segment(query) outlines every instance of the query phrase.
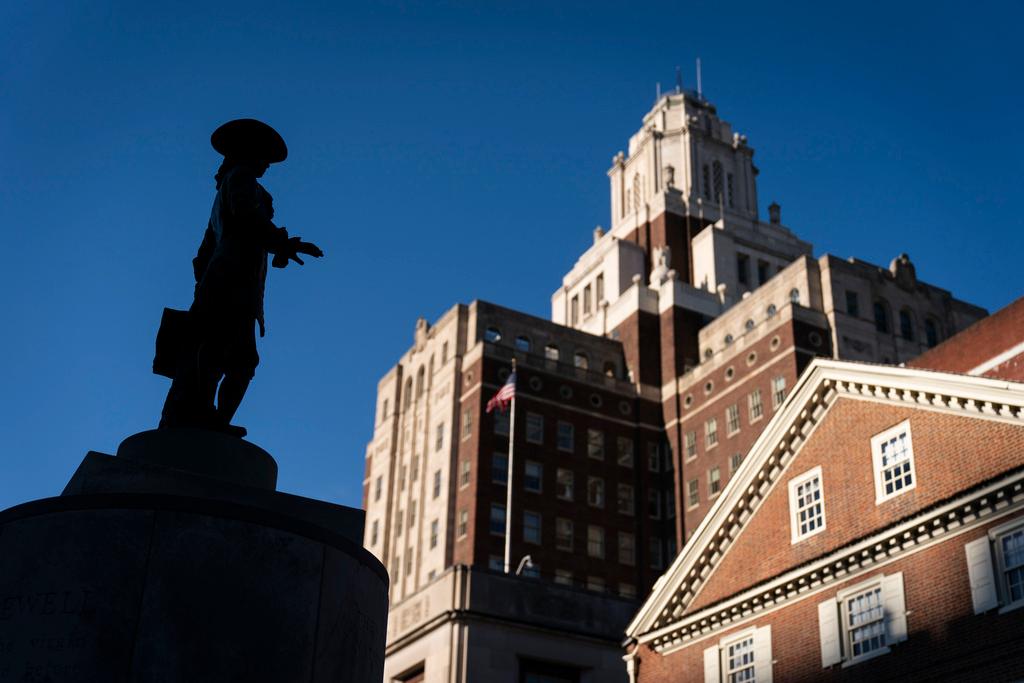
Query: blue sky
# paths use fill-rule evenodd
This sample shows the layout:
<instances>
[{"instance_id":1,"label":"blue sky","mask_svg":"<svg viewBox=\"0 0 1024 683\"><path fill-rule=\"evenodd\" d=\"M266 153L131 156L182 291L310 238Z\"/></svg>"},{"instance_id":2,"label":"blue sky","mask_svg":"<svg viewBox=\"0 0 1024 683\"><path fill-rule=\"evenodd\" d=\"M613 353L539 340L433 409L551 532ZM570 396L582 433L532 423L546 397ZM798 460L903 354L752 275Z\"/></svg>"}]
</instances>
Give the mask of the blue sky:
<instances>
[{"instance_id":1,"label":"blue sky","mask_svg":"<svg viewBox=\"0 0 1024 683\"><path fill-rule=\"evenodd\" d=\"M1023 144L1017 128L1024 100L1017 32L1024 16L1021 3L597 3L232 3L93 2L5 3L0 7L0 220L6 257L0 272L0 388L4 454L0 471L0 508L59 492L88 449L112 453L122 438L155 425L168 381L149 373L155 331L163 306L188 307L192 287L190 262L208 218L218 157L209 146L209 133L224 120L248 115L270 121L287 139L291 157L264 177L282 224L325 248L326 259L271 274L263 362L237 419L279 461L281 490L357 506L377 380L411 344L416 317L435 318L456 302L482 298L547 317L550 294L608 214L607 168L653 102L656 81L670 88L679 64L687 87L694 86L694 59L702 58L704 93L756 150L762 208L778 200L786 224L823 251L885 264L900 251L910 252L920 277L994 311L1024 293L1019 269L1024 221L1019 207Z\"/></svg>"}]
</instances>

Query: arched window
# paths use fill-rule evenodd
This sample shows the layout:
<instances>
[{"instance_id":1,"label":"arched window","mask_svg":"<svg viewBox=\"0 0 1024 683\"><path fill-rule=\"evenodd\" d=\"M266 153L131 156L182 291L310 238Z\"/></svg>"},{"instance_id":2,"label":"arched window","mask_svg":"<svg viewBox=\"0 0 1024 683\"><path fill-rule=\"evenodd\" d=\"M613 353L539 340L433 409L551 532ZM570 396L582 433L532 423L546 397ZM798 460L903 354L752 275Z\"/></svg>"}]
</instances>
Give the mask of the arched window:
<instances>
[{"instance_id":1,"label":"arched window","mask_svg":"<svg viewBox=\"0 0 1024 683\"><path fill-rule=\"evenodd\" d=\"M424 383L425 369L421 366L417 372L416 387L416 394L417 398L421 396L423 392L424 388Z\"/></svg>"},{"instance_id":2,"label":"arched window","mask_svg":"<svg viewBox=\"0 0 1024 683\"><path fill-rule=\"evenodd\" d=\"M711 199L711 187L709 166L703 163L702 168L703 192L705 199Z\"/></svg>"},{"instance_id":3,"label":"arched window","mask_svg":"<svg viewBox=\"0 0 1024 683\"><path fill-rule=\"evenodd\" d=\"M718 161L714 161L712 166L713 186L713 198L715 202L724 201L723 172L722 164Z\"/></svg>"},{"instance_id":4,"label":"arched window","mask_svg":"<svg viewBox=\"0 0 1024 683\"><path fill-rule=\"evenodd\" d=\"M633 189L632 191L633 195L634 211L639 212L641 205L641 179L638 173L634 175L633 184Z\"/></svg>"},{"instance_id":5,"label":"arched window","mask_svg":"<svg viewBox=\"0 0 1024 683\"><path fill-rule=\"evenodd\" d=\"M800 292L798 288L794 288L789 292L790 301L793 303L800 304Z\"/></svg>"},{"instance_id":6,"label":"arched window","mask_svg":"<svg viewBox=\"0 0 1024 683\"><path fill-rule=\"evenodd\" d=\"M604 364L604 373L606 377L614 378L616 375L616 368L614 363L610 361L606 361Z\"/></svg>"},{"instance_id":7,"label":"arched window","mask_svg":"<svg viewBox=\"0 0 1024 683\"><path fill-rule=\"evenodd\" d=\"M906 340L913 341L914 337L914 328L911 314L909 310L905 309L901 309L899 313L900 331L901 336Z\"/></svg>"},{"instance_id":8,"label":"arched window","mask_svg":"<svg viewBox=\"0 0 1024 683\"><path fill-rule=\"evenodd\" d=\"M545 345L545 358L549 360L558 361L559 359L559 349L557 345L551 344Z\"/></svg>"},{"instance_id":9,"label":"arched window","mask_svg":"<svg viewBox=\"0 0 1024 683\"><path fill-rule=\"evenodd\" d=\"M574 355L574 366L581 369L589 369L589 359L586 353L578 351Z\"/></svg>"},{"instance_id":10,"label":"arched window","mask_svg":"<svg viewBox=\"0 0 1024 683\"><path fill-rule=\"evenodd\" d=\"M934 320L928 317L925 322L926 341L929 347L933 347L938 344L939 341L938 328Z\"/></svg>"},{"instance_id":11,"label":"arched window","mask_svg":"<svg viewBox=\"0 0 1024 683\"><path fill-rule=\"evenodd\" d=\"M493 343L500 341L502 337L501 333L499 329L495 327L488 327L485 331L484 337L485 341Z\"/></svg>"},{"instance_id":12,"label":"arched window","mask_svg":"<svg viewBox=\"0 0 1024 683\"><path fill-rule=\"evenodd\" d=\"M403 392L403 408L406 409L410 408L412 397L412 393L413 385L411 377L406 379Z\"/></svg>"},{"instance_id":13,"label":"arched window","mask_svg":"<svg viewBox=\"0 0 1024 683\"><path fill-rule=\"evenodd\" d=\"M891 329L888 305L884 300L878 299L873 303L873 309L876 331L883 333L889 333Z\"/></svg>"},{"instance_id":14,"label":"arched window","mask_svg":"<svg viewBox=\"0 0 1024 683\"><path fill-rule=\"evenodd\" d=\"M518 335L515 339L515 348L520 351L526 352L530 352L531 348L531 341L527 336L523 335Z\"/></svg>"},{"instance_id":15,"label":"arched window","mask_svg":"<svg viewBox=\"0 0 1024 683\"><path fill-rule=\"evenodd\" d=\"M766 310L767 318L773 318L777 311L777 307L773 304L770 304Z\"/></svg>"}]
</instances>

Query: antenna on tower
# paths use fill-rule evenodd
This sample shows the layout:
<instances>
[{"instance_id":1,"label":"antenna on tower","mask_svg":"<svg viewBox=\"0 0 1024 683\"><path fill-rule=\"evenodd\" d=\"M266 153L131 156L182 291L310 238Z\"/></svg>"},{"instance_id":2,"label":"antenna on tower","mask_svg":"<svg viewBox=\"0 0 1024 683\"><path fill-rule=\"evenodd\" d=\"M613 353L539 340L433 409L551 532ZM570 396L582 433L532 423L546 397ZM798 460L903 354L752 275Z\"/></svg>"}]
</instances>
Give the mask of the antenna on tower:
<instances>
[{"instance_id":1,"label":"antenna on tower","mask_svg":"<svg viewBox=\"0 0 1024 683\"><path fill-rule=\"evenodd\" d=\"M660 101L661 97L661 86L660 82L656 82L656 101Z\"/></svg>"},{"instance_id":2,"label":"antenna on tower","mask_svg":"<svg viewBox=\"0 0 1024 683\"><path fill-rule=\"evenodd\" d=\"M696 62L697 88L698 97L702 99L702 84L701 63L701 59L697 57Z\"/></svg>"},{"instance_id":3,"label":"antenna on tower","mask_svg":"<svg viewBox=\"0 0 1024 683\"><path fill-rule=\"evenodd\" d=\"M676 66L675 70L676 86L676 94L680 93L682 90L682 83L681 70L679 66Z\"/></svg>"}]
</instances>

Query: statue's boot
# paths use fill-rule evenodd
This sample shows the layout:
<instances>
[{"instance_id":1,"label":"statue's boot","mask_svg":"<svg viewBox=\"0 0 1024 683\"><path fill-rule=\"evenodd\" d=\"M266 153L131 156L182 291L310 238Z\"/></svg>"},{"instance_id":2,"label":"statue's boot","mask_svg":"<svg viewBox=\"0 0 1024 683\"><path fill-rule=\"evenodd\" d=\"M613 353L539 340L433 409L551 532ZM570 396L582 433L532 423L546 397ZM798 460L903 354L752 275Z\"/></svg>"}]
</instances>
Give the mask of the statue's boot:
<instances>
[{"instance_id":1,"label":"statue's boot","mask_svg":"<svg viewBox=\"0 0 1024 683\"><path fill-rule=\"evenodd\" d=\"M220 384L217 400L217 419L219 423L219 430L227 434L241 438L247 435L247 428L230 424L243 398L251 378L225 375Z\"/></svg>"}]
</instances>

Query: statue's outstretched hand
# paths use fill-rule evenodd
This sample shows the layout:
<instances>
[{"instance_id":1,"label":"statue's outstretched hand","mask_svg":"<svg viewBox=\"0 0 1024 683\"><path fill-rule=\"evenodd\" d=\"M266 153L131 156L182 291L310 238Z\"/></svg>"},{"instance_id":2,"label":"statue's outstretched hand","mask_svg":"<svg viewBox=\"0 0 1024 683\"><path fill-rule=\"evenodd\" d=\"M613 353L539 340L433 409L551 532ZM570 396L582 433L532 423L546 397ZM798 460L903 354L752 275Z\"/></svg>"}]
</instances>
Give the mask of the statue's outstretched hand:
<instances>
[{"instance_id":1,"label":"statue's outstretched hand","mask_svg":"<svg viewBox=\"0 0 1024 683\"><path fill-rule=\"evenodd\" d=\"M274 255L272 265L278 268L284 268L290 259L301 265L304 265L304 261L297 254L303 254L319 258L323 256L322 250L313 243L304 242L298 237L293 237L288 240L287 247L281 252Z\"/></svg>"}]
</instances>

